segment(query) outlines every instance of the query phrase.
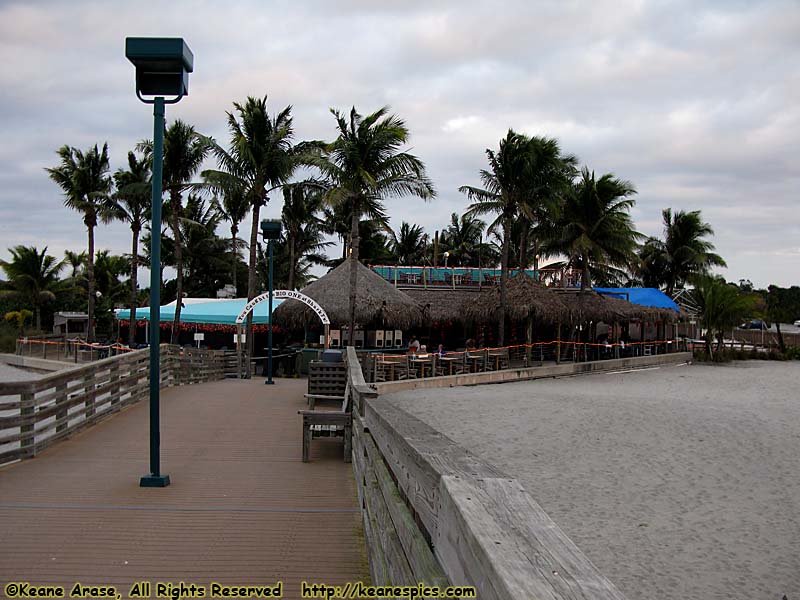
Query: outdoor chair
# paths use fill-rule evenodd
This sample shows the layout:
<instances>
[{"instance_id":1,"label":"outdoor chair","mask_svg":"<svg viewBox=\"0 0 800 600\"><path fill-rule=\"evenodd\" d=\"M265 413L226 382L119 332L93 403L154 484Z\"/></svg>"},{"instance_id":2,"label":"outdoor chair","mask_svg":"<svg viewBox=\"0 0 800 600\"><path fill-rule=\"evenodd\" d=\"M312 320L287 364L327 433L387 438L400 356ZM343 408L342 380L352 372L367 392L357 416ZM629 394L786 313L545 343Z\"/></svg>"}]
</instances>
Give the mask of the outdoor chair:
<instances>
[{"instance_id":1,"label":"outdoor chair","mask_svg":"<svg viewBox=\"0 0 800 600\"><path fill-rule=\"evenodd\" d=\"M449 353L437 359L436 364L436 376L444 376L462 374L468 372L468 366L466 360L466 352L457 352L453 353Z\"/></svg>"},{"instance_id":2,"label":"outdoor chair","mask_svg":"<svg viewBox=\"0 0 800 600\"><path fill-rule=\"evenodd\" d=\"M410 355L408 357L408 368L409 378L423 378L433 376L435 369L435 364L436 354L429 354L427 355L418 356Z\"/></svg>"},{"instance_id":3,"label":"outdoor chair","mask_svg":"<svg viewBox=\"0 0 800 600\"><path fill-rule=\"evenodd\" d=\"M408 370L407 357L404 355L380 355L375 359L375 382L391 381L408 378Z\"/></svg>"},{"instance_id":4,"label":"outdoor chair","mask_svg":"<svg viewBox=\"0 0 800 600\"><path fill-rule=\"evenodd\" d=\"M486 370L487 354L486 350L475 350L466 352L466 358L470 372L478 372Z\"/></svg>"},{"instance_id":5,"label":"outdoor chair","mask_svg":"<svg viewBox=\"0 0 800 600\"><path fill-rule=\"evenodd\" d=\"M487 351L487 370L500 370L509 368L509 348L500 348L502 349L491 350Z\"/></svg>"}]
</instances>

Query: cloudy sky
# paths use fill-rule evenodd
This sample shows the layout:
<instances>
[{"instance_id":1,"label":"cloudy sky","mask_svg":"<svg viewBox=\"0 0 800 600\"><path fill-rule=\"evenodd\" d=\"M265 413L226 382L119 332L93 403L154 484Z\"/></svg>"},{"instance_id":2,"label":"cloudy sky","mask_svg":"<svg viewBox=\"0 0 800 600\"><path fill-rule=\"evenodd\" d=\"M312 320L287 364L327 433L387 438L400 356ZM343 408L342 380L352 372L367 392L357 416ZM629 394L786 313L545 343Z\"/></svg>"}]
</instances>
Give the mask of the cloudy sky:
<instances>
[{"instance_id":1,"label":"cloudy sky","mask_svg":"<svg viewBox=\"0 0 800 600\"><path fill-rule=\"evenodd\" d=\"M412 199L388 203L393 225L409 219L432 232L467 205L457 186L478 183L477 173L485 164L484 149L495 147L509 127L530 134L552 136L595 172L611 172L634 183L639 193L633 219L644 234L659 234L662 208L700 210L716 231L714 241L730 267L721 271L730 281L746 277L758 286L800 284L800 4L797 0L697 2L637 0L462 2L353 0L331 1L126 2L73 0L66 2L0 0L0 257L7 258L6 248L18 244L46 246L54 253L85 248L85 233L79 215L64 208L59 190L43 170L57 163L55 151L63 143L82 148L108 141L115 170L138 140L152 135L152 114L134 95L133 70L123 55L125 36L183 36L196 55L189 97L168 109L167 119L182 118L216 139L226 140L224 118L233 101L268 94L272 112L292 104L298 139L331 139L335 133L329 107L368 112L387 104L408 122L413 152L425 161L439 194L431 205ZM126 229L119 224L97 230L97 246L120 254L130 247ZM273 200L265 216L278 216L281 200Z\"/></svg>"}]
</instances>

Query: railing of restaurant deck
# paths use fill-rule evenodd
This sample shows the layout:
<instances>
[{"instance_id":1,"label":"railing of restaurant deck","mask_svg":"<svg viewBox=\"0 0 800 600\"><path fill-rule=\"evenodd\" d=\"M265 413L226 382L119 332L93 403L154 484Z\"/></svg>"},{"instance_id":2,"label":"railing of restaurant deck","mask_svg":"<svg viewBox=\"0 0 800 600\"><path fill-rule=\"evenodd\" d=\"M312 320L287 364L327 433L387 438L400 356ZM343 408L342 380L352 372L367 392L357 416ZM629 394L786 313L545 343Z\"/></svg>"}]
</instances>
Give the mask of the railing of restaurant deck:
<instances>
[{"instance_id":1,"label":"railing of restaurant deck","mask_svg":"<svg viewBox=\"0 0 800 600\"><path fill-rule=\"evenodd\" d=\"M671 340L661 340L634 342L594 343L557 340L553 341L468 350L450 351L442 353L410 353L406 354L374 352L359 354L366 378L371 382L392 381L502 370L512 368L522 368L540 365L546 362L584 362L647 356L687 351L690 347L690 342L683 338Z\"/></svg>"},{"instance_id":2,"label":"railing of restaurant deck","mask_svg":"<svg viewBox=\"0 0 800 600\"><path fill-rule=\"evenodd\" d=\"M16 340L15 355L53 360L66 361L76 363L86 363L130 352L133 348L115 343L88 343L80 338L72 338L56 335L44 336L21 337Z\"/></svg>"},{"instance_id":3,"label":"railing of restaurant deck","mask_svg":"<svg viewBox=\"0 0 800 600\"><path fill-rule=\"evenodd\" d=\"M601 574L523 488L520 482L486 463L396 405L382 401L366 383L354 348L347 348L347 371L353 411L352 461L361 509L373 585L418 586L475 586L479 598L489 600L524 598L624 600L622 593Z\"/></svg>"},{"instance_id":4,"label":"railing of restaurant deck","mask_svg":"<svg viewBox=\"0 0 800 600\"><path fill-rule=\"evenodd\" d=\"M12 461L35 456L40 450L105 417L149 396L149 348L108 358L89 364L64 370L32 380L0 383L0 465ZM224 372L222 352L163 345L161 349L161 387L199 383L223 378Z\"/></svg>"},{"instance_id":5,"label":"railing of restaurant deck","mask_svg":"<svg viewBox=\"0 0 800 600\"><path fill-rule=\"evenodd\" d=\"M478 287L492 285L499 283L501 276L501 270L492 268L458 267L407 266L385 265L372 265L371 269L385 279L398 287L450 287L455 289L462 287ZM581 271L574 269L557 269L543 268L541 269L527 269L523 271L535 280L547 285L559 287L575 287L580 285ZM521 271L518 269L509 269L509 276L512 277Z\"/></svg>"}]
</instances>

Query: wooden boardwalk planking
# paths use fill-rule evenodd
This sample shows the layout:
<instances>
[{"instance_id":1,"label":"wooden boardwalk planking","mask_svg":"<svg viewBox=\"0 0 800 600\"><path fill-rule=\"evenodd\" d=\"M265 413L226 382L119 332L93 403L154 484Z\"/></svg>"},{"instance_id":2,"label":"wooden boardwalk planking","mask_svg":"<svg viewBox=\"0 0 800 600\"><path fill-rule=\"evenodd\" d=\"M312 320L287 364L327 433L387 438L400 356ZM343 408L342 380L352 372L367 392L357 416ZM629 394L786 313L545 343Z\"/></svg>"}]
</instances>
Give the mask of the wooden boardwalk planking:
<instances>
[{"instance_id":1,"label":"wooden boardwalk planking","mask_svg":"<svg viewBox=\"0 0 800 600\"><path fill-rule=\"evenodd\" d=\"M117 583L124 597L127 585L140 580L177 582L270 584L282 579L285 598L299 598L299 581L337 583L368 578L359 510L351 467L342 461L342 441L321 440L312 444L312 463L301 463L301 419L296 410L305 408L305 380L276 379L276 386L266 386L261 379L247 381L229 380L162 390L162 471L170 475L173 485L163 489L138 487L139 477L148 471L148 407L145 401L47 450L34 459L0 469L0 581L46 583Z\"/></svg>"}]
</instances>

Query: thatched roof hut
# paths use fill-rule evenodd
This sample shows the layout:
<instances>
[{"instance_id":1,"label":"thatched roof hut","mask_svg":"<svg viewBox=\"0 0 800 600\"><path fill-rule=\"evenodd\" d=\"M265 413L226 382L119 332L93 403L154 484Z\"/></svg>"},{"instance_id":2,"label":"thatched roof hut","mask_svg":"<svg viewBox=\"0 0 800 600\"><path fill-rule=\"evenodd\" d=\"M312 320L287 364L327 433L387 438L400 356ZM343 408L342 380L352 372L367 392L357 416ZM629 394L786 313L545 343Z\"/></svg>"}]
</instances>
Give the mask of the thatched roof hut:
<instances>
[{"instance_id":1,"label":"thatched roof hut","mask_svg":"<svg viewBox=\"0 0 800 600\"><path fill-rule=\"evenodd\" d=\"M671 321L678 317L673 310L642 306L616 297L599 294L591 289L562 294L561 297L569 308L573 322L584 322L589 321L611 323L618 321L639 320L652 322L659 321Z\"/></svg>"},{"instance_id":2,"label":"thatched roof hut","mask_svg":"<svg viewBox=\"0 0 800 600\"><path fill-rule=\"evenodd\" d=\"M424 288L411 288L403 291L414 299L420 307L425 321L445 322L450 321L462 321L469 320L465 315L466 307L470 306L490 292L490 287L478 288L452 288L441 286Z\"/></svg>"},{"instance_id":3,"label":"thatched roof hut","mask_svg":"<svg viewBox=\"0 0 800 600\"><path fill-rule=\"evenodd\" d=\"M508 279L506 311L509 318L519 320L532 316L542 321L556 322L567 319L569 314L568 308L558 294L524 274L519 274ZM500 306L500 286L493 286L485 293L480 295L475 301L463 306L463 312L468 318L476 320L487 320L496 319Z\"/></svg>"},{"instance_id":4,"label":"thatched roof hut","mask_svg":"<svg viewBox=\"0 0 800 600\"><path fill-rule=\"evenodd\" d=\"M422 321L422 312L416 301L368 268L358 263L356 306L355 317L357 323L363 326L376 322L404 329L417 324ZM315 300L325 310L333 324L348 325L350 317L350 261L348 260L300 291ZM287 301L274 310L276 322L291 327L300 327L320 322L311 309L296 301Z\"/></svg>"}]
</instances>

